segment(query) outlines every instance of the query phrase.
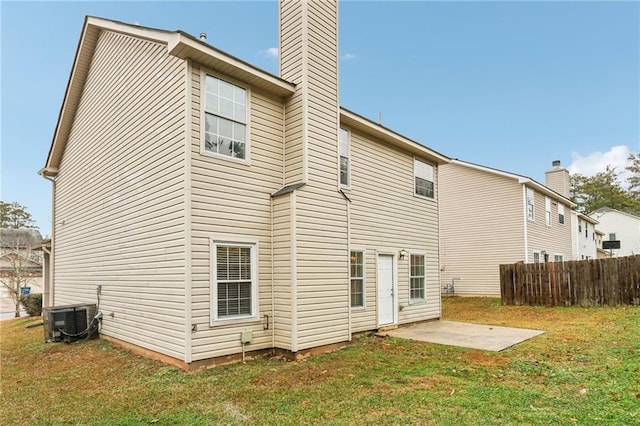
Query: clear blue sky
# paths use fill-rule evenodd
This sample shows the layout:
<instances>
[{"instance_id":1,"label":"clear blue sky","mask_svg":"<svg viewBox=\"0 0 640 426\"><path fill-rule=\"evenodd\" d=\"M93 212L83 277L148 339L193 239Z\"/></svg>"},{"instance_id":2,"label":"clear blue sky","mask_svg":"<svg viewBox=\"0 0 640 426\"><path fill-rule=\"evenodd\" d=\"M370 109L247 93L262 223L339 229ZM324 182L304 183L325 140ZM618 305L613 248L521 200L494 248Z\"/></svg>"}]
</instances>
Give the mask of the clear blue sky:
<instances>
[{"instance_id":1,"label":"clear blue sky","mask_svg":"<svg viewBox=\"0 0 640 426\"><path fill-rule=\"evenodd\" d=\"M610 162L618 165L629 152L640 152L640 6L638 2L373 2L343 1L340 6L340 96L342 106L375 120L381 112L383 124L448 156L527 175L542 181L553 159L584 173ZM270 72L277 73L277 61L268 50L277 47L277 2L1 2L1 200L19 202L29 208L44 234L51 232L50 184L35 173L45 164L85 14L171 30L180 29L194 35L206 31L209 43Z\"/></svg>"}]
</instances>

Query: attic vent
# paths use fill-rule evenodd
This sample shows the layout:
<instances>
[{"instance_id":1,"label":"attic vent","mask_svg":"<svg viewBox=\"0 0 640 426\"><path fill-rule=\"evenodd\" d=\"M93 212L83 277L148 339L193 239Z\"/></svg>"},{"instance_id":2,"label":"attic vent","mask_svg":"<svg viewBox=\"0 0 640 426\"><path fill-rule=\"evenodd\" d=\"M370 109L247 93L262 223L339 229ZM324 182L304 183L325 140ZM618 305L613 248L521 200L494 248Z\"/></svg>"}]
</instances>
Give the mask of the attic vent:
<instances>
[{"instance_id":1,"label":"attic vent","mask_svg":"<svg viewBox=\"0 0 640 426\"><path fill-rule=\"evenodd\" d=\"M202 31L199 35L200 40L202 41L206 41L207 37L207 34L203 32Z\"/></svg>"}]
</instances>

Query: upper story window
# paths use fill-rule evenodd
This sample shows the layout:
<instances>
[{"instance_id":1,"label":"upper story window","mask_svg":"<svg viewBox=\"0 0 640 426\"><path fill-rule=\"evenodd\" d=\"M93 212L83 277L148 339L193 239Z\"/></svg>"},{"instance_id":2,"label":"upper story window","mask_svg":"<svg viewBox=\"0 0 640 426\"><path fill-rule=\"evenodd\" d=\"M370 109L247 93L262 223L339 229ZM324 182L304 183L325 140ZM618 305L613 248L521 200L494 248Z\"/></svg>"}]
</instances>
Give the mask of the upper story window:
<instances>
[{"instance_id":1,"label":"upper story window","mask_svg":"<svg viewBox=\"0 0 640 426\"><path fill-rule=\"evenodd\" d=\"M547 226L551 226L552 222L551 201L550 197L545 197L545 218L546 224Z\"/></svg>"},{"instance_id":2,"label":"upper story window","mask_svg":"<svg viewBox=\"0 0 640 426\"><path fill-rule=\"evenodd\" d=\"M564 205L560 204L558 204L558 221L560 224L564 224L565 222L565 214Z\"/></svg>"},{"instance_id":3,"label":"upper story window","mask_svg":"<svg viewBox=\"0 0 640 426\"><path fill-rule=\"evenodd\" d=\"M609 233L609 241L615 241L616 239L616 233Z\"/></svg>"},{"instance_id":4,"label":"upper story window","mask_svg":"<svg viewBox=\"0 0 640 426\"><path fill-rule=\"evenodd\" d=\"M588 223L585 222L585 238L588 238Z\"/></svg>"},{"instance_id":5,"label":"upper story window","mask_svg":"<svg viewBox=\"0 0 640 426\"><path fill-rule=\"evenodd\" d=\"M205 106L204 111L205 128L204 141L204 151L233 158L245 160L247 155L247 90L213 76L206 75L205 80L204 102Z\"/></svg>"},{"instance_id":6,"label":"upper story window","mask_svg":"<svg viewBox=\"0 0 640 426\"><path fill-rule=\"evenodd\" d=\"M414 190L416 195L430 198L434 198L434 167L431 165L417 159L414 159Z\"/></svg>"},{"instance_id":7,"label":"upper story window","mask_svg":"<svg viewBox=\"0 0 640 426\"><path fill-rule=\"evenodd\" d=\"M578 222L578 232L581 233L582 231L582 222L580 219Z\"/></svg>"},{"instance_id":8,"label":"upper story window","mask_svg":"<svg viewBox=\"0 0 640 426\"><path fill-rule=\"evenodd\" d=\"M347 130L340 128L339 131L339 156L340 154L339 164L340 184L343 186L350 186L350 154L349 133Z\"/></svg>"},{"instance_id":9,"label":"upper story window","mask_svg":"<svg viewBox=\"0 0 640 426\"><path fill-rule=\"evenodd\" d=\"M364 307L364 253L361 251L350 251L350 280L351 302L351 307Z\"/></svg>"},{"instance_id":10,"label":"upper story window","mask_svg":"<svg viewBox=\"0 0 640 426\"><path fill-rule=\"evenodd\" d=\"M530 220L534 220L534 200L535 194L533 189L531 188L526 188L526 207L527 219Z\"/></svg>"}]
</instances>

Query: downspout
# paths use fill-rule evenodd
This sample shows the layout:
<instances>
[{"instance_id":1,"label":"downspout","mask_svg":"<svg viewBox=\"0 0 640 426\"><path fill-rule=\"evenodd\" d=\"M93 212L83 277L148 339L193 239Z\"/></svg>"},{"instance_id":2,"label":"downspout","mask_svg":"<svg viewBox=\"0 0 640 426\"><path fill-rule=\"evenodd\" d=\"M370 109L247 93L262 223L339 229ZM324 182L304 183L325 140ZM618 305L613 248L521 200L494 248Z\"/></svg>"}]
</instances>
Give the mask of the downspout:
<instances>
[{"instance_id":1,"label":"downspout","mask_svg":"<svg viewBox=\"0 0 640 426\"><path fill-rule=\"evenodd\" d=\"M529 263L528 260L528 227L527 220L528 222L527 211L526 184L522 184L523 196L523 207L524 231L524 263Z\"/></svg>"},{"instance_id":2,"label":"downspout","mask_svg":"<svg viewBox=\"0 0 640 426\"><path fill-rule=\"evenodd\" d=\"M271 347L275 349L275 292L274 281L275 277L274 258L274 200L272 196L270 199L270 215L271 219L270 234L270 239L271 281L271 324L272 322L271 331Z\"/></svg>"},{"instance_id":3,"label":"downspout","mask_svg":"<svg viewBox=\"0 0 640 426\"><path fill-rule=\"evenodd\" d=\"M38 174L52 183L52 190L51 207L52 211L51 234L51 250L49 253L49 279L47 291L45 293L45 298L48 302L48 306L55 306L55 264L54 260L55 254L55 229L56 225L55 208L56 186L56 178L58 174L58 170L45 167L38 172Z\"/></svg>"}]
</instances>

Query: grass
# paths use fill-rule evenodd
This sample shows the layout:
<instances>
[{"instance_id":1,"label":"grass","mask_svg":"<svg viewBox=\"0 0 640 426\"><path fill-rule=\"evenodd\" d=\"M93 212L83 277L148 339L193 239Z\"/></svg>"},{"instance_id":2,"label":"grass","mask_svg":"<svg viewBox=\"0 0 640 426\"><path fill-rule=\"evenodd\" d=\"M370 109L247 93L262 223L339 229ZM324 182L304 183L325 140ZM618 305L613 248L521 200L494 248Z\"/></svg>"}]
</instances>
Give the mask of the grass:
<instances>
[{"instance_id":1,"label":"grass","mask_svg":"<svg viewBox=\"0 0 640 426\"><path fill-rule=\"evenodd\" d=\"M40 319L0 321L2 403L0 417L6 425L51 424L97 425L328 424L517 425L590 424L625 425L640 424L640 307L589 308L504 307L496 299L446 298L443 309L445 319L547 330L543 335L498 353L364 335L357 337L347 349L297 362L262 360L216 368L191 374L132 355L98 339L71 344L44 344L42 328L25 329L25 325Z\"/></svg>"}]
</instances>

